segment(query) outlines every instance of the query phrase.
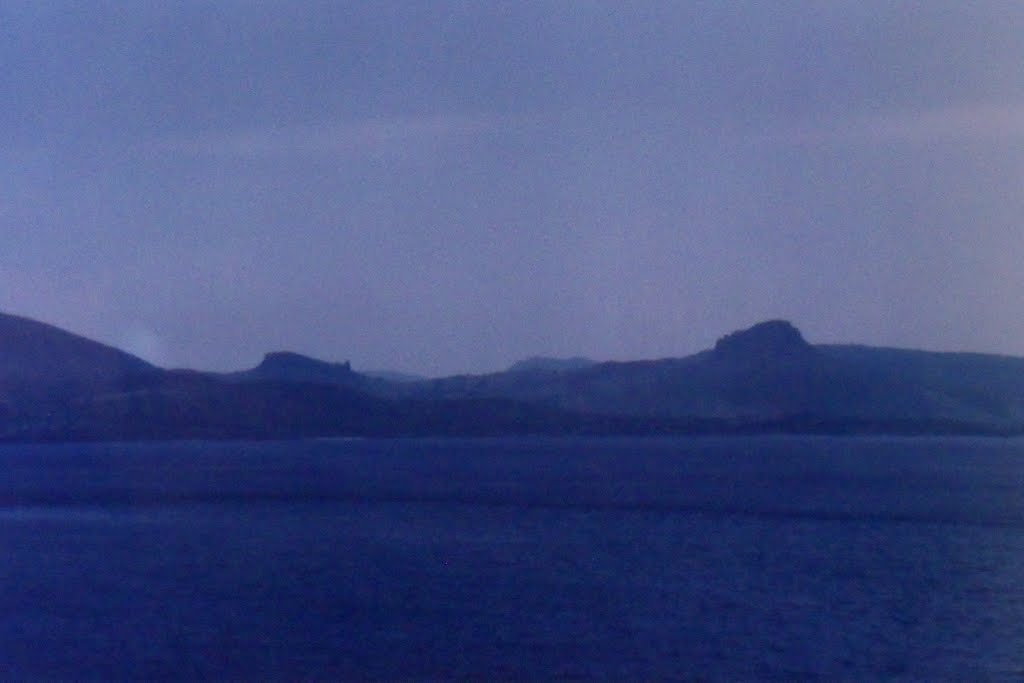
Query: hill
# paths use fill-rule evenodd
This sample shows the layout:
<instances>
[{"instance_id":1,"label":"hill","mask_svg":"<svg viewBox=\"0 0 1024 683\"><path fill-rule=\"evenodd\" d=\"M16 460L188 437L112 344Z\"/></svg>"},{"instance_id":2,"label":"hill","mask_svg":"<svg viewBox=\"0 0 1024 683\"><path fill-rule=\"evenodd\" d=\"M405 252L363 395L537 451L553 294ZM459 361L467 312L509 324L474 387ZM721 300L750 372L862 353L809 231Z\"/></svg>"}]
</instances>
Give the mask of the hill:
<instances>
[{"instance_id":1,"label":"hill","mask_svg":"<svg viewBox=\"0 0 1024 683\"><path fill-rule=\"evenodd\" d=\"M942 353L857 346L811 345L789 321L768 321L720 338L713 348L687 357L645 361L599 363L572 371L525 376L515 372L437 379L417 385L418 395L431 398L501 397L532 402L563 410L587 414L607 414L667 418L690 418L770 421L796 418L834 423L840 421L951 421L1003 428L1024 424L1024 359L982 354Z\"/></svg>"},{"instance_id":2,"label":"hill","mask_svg":"<svg viewBox=\"0 0 1024 683\"><path fill-rule=\"evenodd\" d=\"M294 352L272 352L266 354L259 365L249 370L230 374L232 378L245 381L282 381L351 385L359 383L359 377L352 371L350 363L333 363L315 359Z\"/></svg>"},{"instance_id":3,"label":"hill","mask_svg":"<svg viewBox=\"0 0 1024 683\"><path fill-rule=\"evenodd\" d=\"M22 317L0 313L0 386L42 389L48 387L73 384L82 386L114 384L135 377L159 372L157 368L130 354L41 322Z\"/></svg>"},{"instance_id":4,"label":"hill","mask_svg":"<svg viewBox=\"0 0 1024 683\"><path fill-rule=\"evenodd\" d=\"M269 353L255 369L225 374L160 369L124 352L36 321L0 314L0 440L42 440L217 438L288 438L318 436L384 436L429 435L745 433L767 431L846 433L1024 433L1024 359L981 354L945 353L853 346L811 344L787 321L769 321L722 337L712 348L687 357L642 361L597 363L583 359L533 359L496 374L398 382L355 372L348 363L330 363L288 352Z\"/></svg>"}]
</instances>

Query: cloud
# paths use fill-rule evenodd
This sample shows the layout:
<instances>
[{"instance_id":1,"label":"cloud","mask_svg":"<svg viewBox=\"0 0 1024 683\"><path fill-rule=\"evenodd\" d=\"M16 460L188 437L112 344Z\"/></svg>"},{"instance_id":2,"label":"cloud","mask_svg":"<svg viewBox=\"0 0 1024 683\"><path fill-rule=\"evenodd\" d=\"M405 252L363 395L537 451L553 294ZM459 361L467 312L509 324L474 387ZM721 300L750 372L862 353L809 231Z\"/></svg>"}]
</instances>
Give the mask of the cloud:
<instances>
[{"instance_id":1,"label":"cloud","mask_svg":"<svg viewBox=\"0 0 1024 683\"><path fill-rule=\"evenodd\" d=\"M999 104L981 103L967 103L914 111L900 111L838 119L827 125L812 125L792 128L776 135L763 136L765 140L790 144L818 144L832 142L893 142L924 143L963 140L993 141L1006 140L1024 140L1024 103Z\"/></svg>"},{"instance_id":2,"label":"cloud","mask_svg":"<svg viewBox=\"0 0 1024 683\"><path fill-rule=\"evenodd\" d=\"M364 156L405 156L417 150L471 136L491 127L494 123L482 118L454 115L399 118L327 123L311 125L250 128L242 130L209 132L160 138L146 142L139 147L147 155L164 155L198 157L219 157L249 159L269 157Z\"/></svg>"}]
</instances>

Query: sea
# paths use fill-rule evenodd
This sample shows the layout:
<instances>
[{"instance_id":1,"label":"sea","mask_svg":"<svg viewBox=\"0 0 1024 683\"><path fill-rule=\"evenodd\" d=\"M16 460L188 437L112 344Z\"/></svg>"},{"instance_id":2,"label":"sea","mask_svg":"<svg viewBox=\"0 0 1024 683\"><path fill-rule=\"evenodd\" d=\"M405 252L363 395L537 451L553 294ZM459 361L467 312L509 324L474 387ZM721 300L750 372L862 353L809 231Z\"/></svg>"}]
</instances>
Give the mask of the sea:
<instances>
[{"instance_id":1,"label":"sea","mask_svg":"<svg viewBox=\"0 0 1024 683\"><path fill-rule=\"evenodd\" d=\"M413 439L7 445L0 447L0 679L7 680L1001 680L1024 680L1024 439L758 436L754 437Z\"/></svg>"}]
</instances>

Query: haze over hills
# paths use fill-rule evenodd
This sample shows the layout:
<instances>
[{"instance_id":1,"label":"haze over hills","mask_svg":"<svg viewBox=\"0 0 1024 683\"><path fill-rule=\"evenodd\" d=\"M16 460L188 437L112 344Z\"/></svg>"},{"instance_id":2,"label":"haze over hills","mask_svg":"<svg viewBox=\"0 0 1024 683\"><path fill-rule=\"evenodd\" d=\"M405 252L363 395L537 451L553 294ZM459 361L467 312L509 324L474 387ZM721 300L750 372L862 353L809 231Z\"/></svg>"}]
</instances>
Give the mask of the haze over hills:
<instances>
[{"instance_id":1,"label":"haze over hills","mask_svg":"<svg viewBox=\"0 0 1024 683\"><path fill-rule=\"evenodd\" d=\"M534 356L517 362L508 368L505 372L520 373L566 372L578 370L597 364L597 361L582 357L559 358Z\"/></svg>"},{"instance_id":2,"label":"haze over hills","mask_svg":"<svg viewBox=\"0 0 1024 683\"><path fill-rule=\"evenodd\" d=\"M362 370L361 374L368 377L385 380L390 382L399 383L406 383L424 381L429 378L425 375L389 370Z\"/></svg>"},{"instance_id":3,"label":"haze over hills","mask_svg":"<svg viewBox=\"0 0 1024 683\"><path fill-rule=\"evenodd\" d=\"M682 358L596 364L573 371L521 378L512 373L439 379L416 386L423 397L501 396L576 412L655 417L777 420L798 417L832 421L853 420L947 420L1006 426L1024 423L1024 359L981 354L944 353L852 346L808 344L796 328L785 321L768 321L722 337L713 349Z\"/></svg>"},{"instance_id":4,"label":"haze over hills","mask_svg":"<svg viewBox=\"0 0 1024 683\"><path fill-rule=\"evenodd\" d=\"M160 369L126 353L33 320L0 314L0 439L44 440L172 438L276 438L355 435L485 435L542 433L643 434L772 431L946 433L1024 433L1024 359L983 354L941 353L847 345L811 345L789 321L768 321L722 337L713 348L687 357L625 362L597 362L586 359L528 359L502 372L432 379L392 378L356 372L348 363L331 363L288 352L271 352L251 370L225 374Z\"/></svg>"}]
</instances>

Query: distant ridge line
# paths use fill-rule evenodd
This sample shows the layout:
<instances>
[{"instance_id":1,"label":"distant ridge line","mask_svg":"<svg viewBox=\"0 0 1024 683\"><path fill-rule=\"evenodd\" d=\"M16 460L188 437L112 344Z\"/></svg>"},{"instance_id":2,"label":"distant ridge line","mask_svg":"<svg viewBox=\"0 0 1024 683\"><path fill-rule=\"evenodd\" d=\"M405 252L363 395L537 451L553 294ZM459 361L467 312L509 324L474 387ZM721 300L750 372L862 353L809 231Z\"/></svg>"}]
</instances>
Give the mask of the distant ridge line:
<instances>
[{"instance_id":1,"label":"distant ridge line","mask_svg":"<svg viewBox=\"0 0 1024 683\"><path fill-rule=\"evenodd\" d=\"M788 320L771 320L720 337L713 348L689 356L657 360L598 362L585 358L528 358L501 372L426 379L356 372L348 362L331 363L288 351L270 352L252 369L229 373L161 369L127 353L32 319L0 314L0 441L56 441L134 439L291 438L365 436L637 435L690 435L776 433L835 434L953 434L1024 435L1024 358L957 352L937 352L852 345L810 345Z\"/></svg>"}]
</instances>

